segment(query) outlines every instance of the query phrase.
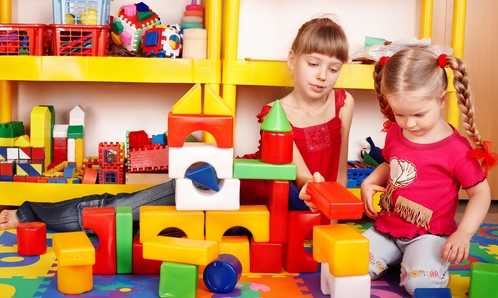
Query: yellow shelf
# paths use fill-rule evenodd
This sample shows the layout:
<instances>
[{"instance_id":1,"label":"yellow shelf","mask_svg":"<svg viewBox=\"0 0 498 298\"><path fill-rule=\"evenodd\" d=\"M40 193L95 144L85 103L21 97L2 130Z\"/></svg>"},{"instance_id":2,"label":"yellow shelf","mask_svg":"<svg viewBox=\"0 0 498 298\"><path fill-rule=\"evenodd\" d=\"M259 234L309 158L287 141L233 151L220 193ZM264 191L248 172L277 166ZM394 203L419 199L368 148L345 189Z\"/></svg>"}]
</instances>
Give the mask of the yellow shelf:
<instances>
[{"instance_id":1,"label":"yellow shelf","mask_svg":"<svg viewBox=\"0 0 498 298\"><path fill-rule=\"evenodd\" d=\"M113 184L57 184L17 182L0 182L0 205L9 205L16 206L21 205L24 201L45 202L57 202L88 195L108 193L112 194L123 193L130 193L150 187L151 185L128 184L128 185L123 184L119 185Z\"/></svg>"},{"instance_id":2,"label":"yellow shelf","mask_svg":"<svg viewBox=\"0 0 498 298\"><path fill-rule=\"evenodd\" d=\"M168 59L129 57L70 57L48 56L1 56L0 61L0 68L7 71L0 71L0 80L23 81L72 81L95 82L124 82L147 83L210 83L219 84L221 76L221 62L217 60L177 59Z\"/></svg>"},{"instance_id":3,"label":"yellow shelf","mask_svg":"<svg viewBox=\"0 0 498 298\"><path fill-rule=\"evenodd\" d=\"M243 85L276 86L292 86L293 82L286 61L243 60L224 60L223 65L224 72L222 84ZM373 82L372 77L374 65L345 64L342 69L340 76L336 84L336 88L363 89L373 89Z\"/></svg>"}]
</instances>

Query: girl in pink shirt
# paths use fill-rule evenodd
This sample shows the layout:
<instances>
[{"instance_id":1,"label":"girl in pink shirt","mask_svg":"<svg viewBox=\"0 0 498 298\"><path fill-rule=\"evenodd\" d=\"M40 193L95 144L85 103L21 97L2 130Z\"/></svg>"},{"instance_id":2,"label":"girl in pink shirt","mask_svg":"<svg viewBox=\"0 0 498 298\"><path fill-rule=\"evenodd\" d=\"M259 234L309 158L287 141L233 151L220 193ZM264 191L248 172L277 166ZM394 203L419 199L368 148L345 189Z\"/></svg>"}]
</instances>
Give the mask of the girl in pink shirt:
<instances>
[{"instance_id":1,"label":"girl in pink shirt","mask_svg":"<svg viewBox=\"0 0 498 298\"><path fill-rule=\"evenodd\" d=\"M388 130L382 154L386 162L380 165L361 185L361 194L367 216L376 220L373 227L363 233L370 241L370 274L373 279L378 278L390 265L401 264L400 284L411 294L418 288L446 287L450 279L447 270L449 262L460 262L466 260L469 254L470 240L484 219L490 204L490 190L486 177L488 169L496 163L497 155L489 152L490 143L482 141L474 123L474 107L471 99L468 78L463 62L458 58L444 55L438 56L428 49L412 48L397 52L391 57L382 57L375 67L374 83L381 110L392 125ZM440 115L446 105L448 81L445 69L447 65L453 70L458 104L463 116L465 133L477 145L474 150L466 139ZM458 204L458 192L461 187L468 193L469 201L461 222L458 226L454 219ZM380 202L381 210L378 214L372 205L375 192L383 192ZM481 165L478 157L484 157Z\"/></svg>"}]
</instances>

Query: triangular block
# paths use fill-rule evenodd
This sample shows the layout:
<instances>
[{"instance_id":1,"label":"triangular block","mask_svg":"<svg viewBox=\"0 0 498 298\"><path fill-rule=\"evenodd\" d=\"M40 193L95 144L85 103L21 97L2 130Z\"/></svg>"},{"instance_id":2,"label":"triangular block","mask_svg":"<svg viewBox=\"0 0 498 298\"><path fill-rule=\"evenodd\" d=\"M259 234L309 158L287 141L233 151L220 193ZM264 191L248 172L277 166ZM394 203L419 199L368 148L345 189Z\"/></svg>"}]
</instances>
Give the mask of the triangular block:
<instances>
[{"instance_id":1,"label":"triangular block","mask_svg":"<svg viewBox=\"0 0 498 298\"><path fill-rule=\"evenodd\" d=\"M200 114L202 111L202 93L201 84L197 83L177 102L176 102L172 108L172 114Z\"/></svg>"},{"instance_id":2,"label":"triangular block","mask_svg":"<svg viewBox=\"0 0 498 298\"><path fill-rule=\"evenodd\" d=\"M260 129L263 131L274 132L288 132L292 131L292 129L281 104L279 100L276 100L273 105L268 114L261 125Z\"/></svg>"},{"instance_id":3,"label":"triangular block","mask_svg":"<svg viewBox=\"0 0 498 298\"><path fill-rule=\"evenodd\" d=\"M213 115L217 115L232 116L232 109L228 105L217 93L211 86L206 84L204 90L204 114Z\"/></svg>"},{"instance_id":4,"label":"triangular block","mask_svg":"<svg viewBox=\"0 0 498 298\"><path fill-rule=\"evenodd\" d=\"M190 179L208 188L217 192L219 191L219 187L216 175L212 166L206 163L200 165L190 169L186 172L185 176Z\"/></svg>"}]
</instances>

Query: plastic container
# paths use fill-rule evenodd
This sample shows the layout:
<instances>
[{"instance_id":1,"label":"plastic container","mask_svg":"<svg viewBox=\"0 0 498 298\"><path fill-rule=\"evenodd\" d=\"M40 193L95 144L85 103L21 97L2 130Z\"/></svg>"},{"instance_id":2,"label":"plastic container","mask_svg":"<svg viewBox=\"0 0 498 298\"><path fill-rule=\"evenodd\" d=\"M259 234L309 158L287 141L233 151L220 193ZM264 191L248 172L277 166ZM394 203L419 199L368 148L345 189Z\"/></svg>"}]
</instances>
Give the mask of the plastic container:
<instances>
[{"instance_id":1,"label":"plastic container","mask_svg":"<svg viewBox=\"0 0 498 298\"><path fill-rule=\"evenodd\" d=\"M79 25L108 25L110 22L110 2L113 0L52 0L53 10L53 23L56 24Z\"/></svg>"},{"instance_id":2,"label":"plastic container","mask_svg":"<svg viewBox=\"0 0 498 298\"><path fill-rule=\"evenodd\" d=\"M348 180L354 180L356 183L356 187L360 187L362 182L373 172L375 168L371 167L366 167L368 168L348 168L347 170Z\"/></svg>"},{"instance_id":3,"label":"plastic container","mask_svg":"<svg viewBox=\"0 0 498 298\"><path fill-rule=\"evenodd\" d=\"M100 25L96 26L88 25L67 25L51 24L49 26L52 36L51 55L56 56L107 56L109 49L110 27L106 25Z\"/></svg>"},{"instance_id":4,"label":"plastic container","mask_svg":"<svg viewBox=\"0 0 498 298\"><path fill-rule=\"evenodd\" d=\"M50 38L48 34L48 26L44 24L0 24L0 55L14 55L39 56L46 55L49 43L50 43Z\"/></svg>"}]
</instances>

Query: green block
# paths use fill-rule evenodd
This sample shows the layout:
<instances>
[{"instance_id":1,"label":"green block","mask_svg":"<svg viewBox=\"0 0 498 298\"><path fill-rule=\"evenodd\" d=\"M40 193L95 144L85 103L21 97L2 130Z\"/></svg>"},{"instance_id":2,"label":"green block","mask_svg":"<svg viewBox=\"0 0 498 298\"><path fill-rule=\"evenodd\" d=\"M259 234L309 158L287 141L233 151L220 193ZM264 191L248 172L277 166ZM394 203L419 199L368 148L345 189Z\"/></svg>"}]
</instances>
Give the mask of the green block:
<instances>
[{"instance_id":1,"label":"green block","mask_svg":"<svg viewBox=\"0 0 498 298\"><path fill-rule=\"evenodd\" d=\"M84 138L84 127L81 125L70 125L68 128L68 133L67 131L68 137L69 138L71 139Z\"/></svg>"},{"instance_id":2,"label":"green block","mask_svg":"<svg viewBox=\"0 0 498 298\"><path fill-rule=\"evenodd\" d=\"M260 127L261 131L276 132L288 132L292 131L291 126L287 118L284 110L279 100L276 100L264 120Z\"/></svg>"},{"instance_id":3,"label":"green block","mask_svg":"<svg viewBox=\"0 0 498 298\"><path fill-rule=\"evenodd\" d=\"M498 291L496 286L498 283L498 264L490 263L474 262L471 266L471 271L469 289L469 298L498 298Z\"/></svg>"},{"instance_id":4,"label":"green block","mask_svg":"<svg viewBox=\"0 0 498 298\"><path fill-rule=\"evenodd\" d=\"M132 273L133 237L133 227L132 206L116 206L116 247L117 269L117 274L125 274Z\"/></svg>"},{"instance_id":5,"label":"green block","mask_svg":"<svg viewBox=\"0 0 498 298\"><path fill-rule=\"evenodd\" d=\"M0 138L13 138L18 137L24 135L24 129L23 122L19 121L11 121L13 122L1 123L0 124Z\"/></svg>"},{"instance_id":6,"label":"green block","mask_svg":"<svg viewBox=\"0 0 498 298\"><path fill-rule=\"evenodd\" d=\"M120 34L123 32L124 28L124 27L121 22L113 22L112 27L113 32Z\"/></svg>"},{"instance_id":7,"label":"green block","mask_svg":"<svg viewBox=\"0 0 498 298\"><path fill-rule=\"evenodd\" d=\"M141 22L150 18L153 16L153 12L151 11L146 11L148 12L142 11L138 11L137 16L138 21Z\"/></svg>"},{"instance_id":8,"label":"green block","mask_svg":"<svg viewBox=\"0 0 498 298\"><path fill-rule=\"evenodd\" d=\"M240 179L248 179L271 180L296 180L296 167L294 163L286 164L282 164L278 165L265 163L260 160L256 159L234 159L233 172L233 177Z\"/></svg>"},{"instance_id":9,"label":"green block","mask_svg":"<svg viewBox=\"0 0 498 298\"><path fill-rule=\"evenodd\" d=\"M160 269L159 294L160 297L169 297L188 298L190 297L195 298L197 294L199 273L198 272L198 265L185 264L170 262L163 262Z\"/></svg>"}]
</instances>

